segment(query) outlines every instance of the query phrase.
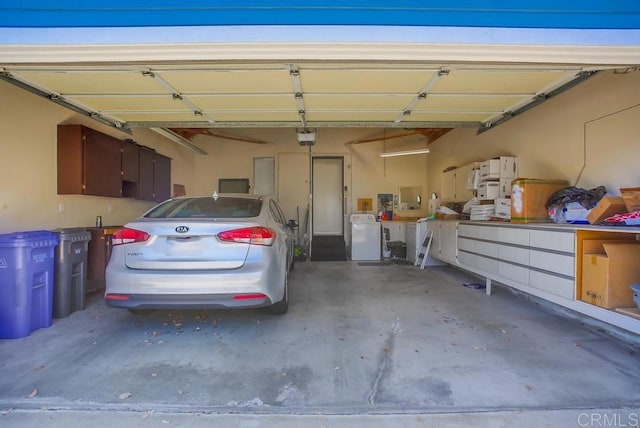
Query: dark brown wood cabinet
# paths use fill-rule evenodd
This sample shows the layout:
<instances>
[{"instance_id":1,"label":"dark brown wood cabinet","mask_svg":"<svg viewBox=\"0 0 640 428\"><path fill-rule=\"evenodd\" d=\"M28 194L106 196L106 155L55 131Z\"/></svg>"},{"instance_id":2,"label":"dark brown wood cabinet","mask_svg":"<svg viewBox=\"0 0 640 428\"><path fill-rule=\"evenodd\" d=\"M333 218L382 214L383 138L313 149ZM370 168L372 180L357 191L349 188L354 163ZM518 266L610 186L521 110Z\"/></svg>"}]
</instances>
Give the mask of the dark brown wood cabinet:
<instances>
[{"instance_id":1,"label":"dark brown wood cabinet","mask_svg":"<svg viewBox=\"0 0 640 428\"><path fill-rule=\"evenodd\" d=\"M58 125L58 146L57 158L58 194L80 194L113 197L121 197L160 202L171 197L171 159L158 153L153 149L137 144L132 140L120 140L81 125Z\"/></svg>"},{"instance_id":2,"label":"dark brown wood cabinet","mask_svg":"<svg viewBox=\"0 0 640 428\"><path fill-rule=\"evenodd\" d=\"M128 198L138 198L139 166L139 146L132 140L124 140L122 143L122 173L121 177L122 183L122 196Z\"/></svg>"},{"instance_id":3,"label":"dark brown wood cabinet","mask_svg":"<svg viewBox=\"0 0 640 428\"><path fill-rule=\"evenodd\" d=\"M154 200L157 202L165 201L171 197L171 159L165 156L156 153L154 159Z\"/></svg>"},{"instance_id":4,"label":"dark brown wood cabinet","mask_svg":"<svg viewBox=\"0 0 640 428\"><path fill-rule=\"evenodd\" d=\"M142 200L153 201L154 200L154 161L155 151L145 147L141 147L139 153L139 169L138 198Z\"/></svg>"},{"instance_id":5,"label":"dark brown wood cabinet","mask_svg":"<svg viewBox=\"0 0 640 428\"><path fill-rule=\"evenodd\" d=\"M120 226L109 226L105 227L91 227L86 229L91 233L91 239L88 244L87 265L87 275L86 294L104 290L105 286L105 271L111 255L112 247L112 236Z\"/></svg>"},{"instance_id":6,"label":"dark brown wood cabinet","mask_svg":"<svg viewBox=\"0 0 640 428\"><path fill-rule=\"evenodd\" d=\"M58 194L81 194L99 196L120 197L122 192L121 171L121 140L80 125L58 125L57 162Z\"/></svg>"}]
</instances>

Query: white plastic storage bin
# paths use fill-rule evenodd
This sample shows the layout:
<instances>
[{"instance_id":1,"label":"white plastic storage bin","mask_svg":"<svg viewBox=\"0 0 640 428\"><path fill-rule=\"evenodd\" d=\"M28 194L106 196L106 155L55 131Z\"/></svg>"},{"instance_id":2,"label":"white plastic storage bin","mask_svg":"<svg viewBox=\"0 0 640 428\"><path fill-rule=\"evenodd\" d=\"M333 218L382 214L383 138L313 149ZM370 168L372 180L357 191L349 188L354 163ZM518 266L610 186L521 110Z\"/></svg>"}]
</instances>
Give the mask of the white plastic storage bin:
<instances>
[{"instance_id":1,"label":"white plastic storage bin","mask_svg":"<svg viewBox=\"0 0 640 428\"><path fill-rule=\"evenodd\" d=\"M479 184L477 195L479 199L495 199L499 197L500 191L500 183L496 182L489 181L485 182Z\"/></svg>"},{"instance_id":2,"label":"white plastic storage bin","mask_svg":"<svg viewBox=\"0 0 640 428\"><path fill-rule=\"evenodd\" d=\"M517 157L503 156L498 158L488 160L483 162L480 167L480 180L497 180L505 178L510 178L512 179L517 177Z\"/></svg>"}]
</instances>

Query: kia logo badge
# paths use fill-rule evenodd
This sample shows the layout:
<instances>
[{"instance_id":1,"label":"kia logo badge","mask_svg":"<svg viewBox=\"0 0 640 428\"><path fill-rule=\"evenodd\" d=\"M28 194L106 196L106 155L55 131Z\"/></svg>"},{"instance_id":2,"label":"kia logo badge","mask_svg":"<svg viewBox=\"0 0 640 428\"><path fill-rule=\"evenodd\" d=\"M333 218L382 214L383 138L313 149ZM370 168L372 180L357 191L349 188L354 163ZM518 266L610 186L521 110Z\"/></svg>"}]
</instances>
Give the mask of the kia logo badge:
<instances>
[{"instance_id":1,"label":"kia logo badge","mask_svg":"<svg viewBox=\"0 0 640 428\"><path fill-rule=\"evenodd\" d=\"M186 226L179 226L175 228L175 231L179 233L185 233L189 231L189 228Z\"/></svg>"}]
</instances>

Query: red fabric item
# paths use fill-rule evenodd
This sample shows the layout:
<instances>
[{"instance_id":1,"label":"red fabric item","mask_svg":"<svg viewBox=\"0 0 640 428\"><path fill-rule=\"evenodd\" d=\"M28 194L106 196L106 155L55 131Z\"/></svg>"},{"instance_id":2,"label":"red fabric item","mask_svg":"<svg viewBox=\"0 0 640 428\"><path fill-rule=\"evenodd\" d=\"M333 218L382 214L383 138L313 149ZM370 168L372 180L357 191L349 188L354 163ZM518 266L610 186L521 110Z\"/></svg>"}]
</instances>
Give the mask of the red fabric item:
<instances>
[{"instance_id":1,"label":"red fabric item","mask_svg":"<svg viewBox=\"0 0 640 428\"><path fill-rule=\"evenodd\" d=\"M631 213L629 213L617 214L611 217L605 219L604 222L613 223L619 223L623 222L628 219L635 219L640 218L640 211L635 211Z\"/></svg>"}]
</instances>

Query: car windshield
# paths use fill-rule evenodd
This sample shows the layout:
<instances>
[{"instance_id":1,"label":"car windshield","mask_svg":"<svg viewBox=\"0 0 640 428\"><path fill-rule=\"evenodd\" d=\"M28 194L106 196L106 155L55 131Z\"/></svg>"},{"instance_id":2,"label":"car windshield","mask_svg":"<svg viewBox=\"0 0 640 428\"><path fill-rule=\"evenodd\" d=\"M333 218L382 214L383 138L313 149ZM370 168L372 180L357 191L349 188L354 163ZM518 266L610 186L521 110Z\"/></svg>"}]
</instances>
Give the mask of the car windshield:
<instances>
[{"instance_id":1,"label":"car windshield","mask_svg":"<svg viewBox=\"0 0 640 428\"><path fill-rule=\"evenodd\" d=\"M219 197L216 201L211 197L203 197L199 198L191 198L170 200L155 207L144 216L146 218L249 218L258 216L260 212L263 202L261 199L249 198L227 197Z\"/></svg>"}]
</instances>

